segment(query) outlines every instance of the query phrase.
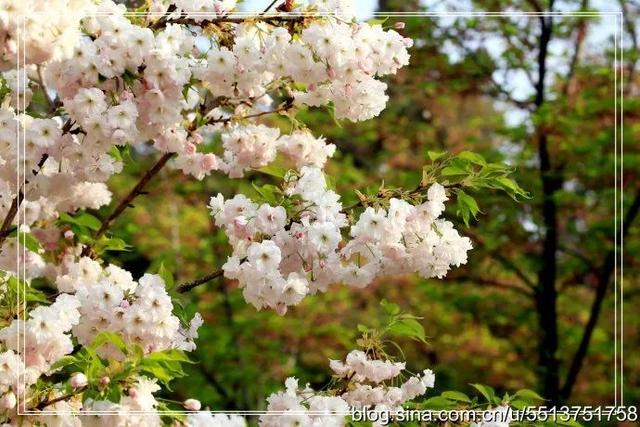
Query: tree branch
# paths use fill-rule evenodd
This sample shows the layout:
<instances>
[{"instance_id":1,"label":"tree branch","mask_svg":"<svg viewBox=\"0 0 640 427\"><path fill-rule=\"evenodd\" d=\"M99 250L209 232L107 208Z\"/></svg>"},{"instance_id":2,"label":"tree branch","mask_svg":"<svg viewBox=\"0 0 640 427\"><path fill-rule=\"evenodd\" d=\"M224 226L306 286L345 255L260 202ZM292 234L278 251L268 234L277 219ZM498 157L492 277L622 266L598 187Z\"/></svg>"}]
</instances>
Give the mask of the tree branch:
<instances>
[{"instance_id":1,"label":"tree branch","mask_svg":"<svg viewBox=\"0 0 640 427\"><path fill-rule=\"evenodd\" d=\"M291 109L294 105L290 102L286 102L285 104L278 108L274 110L265 111L238 117L236 116L230 116L230 117L211 120L206 121L205 125L206 124L222 123L226 124L234 120L244 120L263 116L276 113L285 112Z\"/></svg>"},{"instance_id":2,"label":"tree branch","mask_svg":"<svg viewBox=\"0 0 640 427\"><path fill-rule=\"evenodd\" d=\"M267 13L275 4L278 0L272 0L272 1L261 13L261 15L263 15Z\"/></svg>"},{"instance_id":3,"label":"tree branch","mask_svg":"<svg viewBox=\"0 0 640 427\"><path fill-rule=\"evenodd\" d=\"M604 263L598 274L598 283L596 289L596 294L591 309L590 316L585 327L580 343L572 360L567 376L566 380L561 392L563 399L569 398L585 359L593 332L597 324L601 309L612 274L615 268L616 254L616 248L614 248L607 253ZM640 190L638 190L632 203L624 218L621 233L621 242L628 234L632 224L637 217L640 210Z\"/></svg>"},{"instance_id":4,"label":"tree branch","mask_svg":"<svg viewBox=\"0 0 640 427\"><path fill-rule=\"evenodd\" d=\"M139 195L142 194L145 186L166 164L174 155L176 153L165 153L153 166L142 175L138 182L133 188L121 201L113 212L106 218L102 222L100 227L94 236L95 240L99 239L108 229L117 218L125 211L127 207L131 206L131 202ZM82 253L85 257L91 255L91 250L90 246L85 246Z\"/></svg>"},{"instance_id":5,"label":"tree branch","mask_svg":"<svg viewBox=\"0 0 640 427\"><path fill-rule=\"evenodd\" d=\"M179 285L176 289L176 292L180 293L184 293L196 287L206 283L219 277L223 276L224 271L221 269L210 274L196 280Z\"/></svg>"},{"instance_id":6,"label":"tree branch","mask_svg":"<svg viewBox=\"0 0 640 427\"><path fill-rule=\"evenodd\" d=\"M629 11L627 7L627 1L623 0L620 0L620 4L623 14L624 23L626 30L629 34L631 40L632 48L632 52L637 53L639 48L638 44L638 38L634 22L629 15ZM632 56L632 58L629 62L628 67L628 80L630 86L633 82L633 77L637 60L637 56Z\"/></svg>"},{"instance_id":7,"label":"tree branch","mask_svg":"<svg viewBox=\"0 0 640 427\"><path fill-rule=\"evenodd\" d=\"M6 215L0 228L0 248L8 236L12 231L11 226L21 204L24 199L24 188L22 188L13 200L9 210ZM46 152L41 158L37 165L37 169L32 170L33 177L39 173L49 156ZM63 135L70 132L74 122L69 118L64 124L62 128L62 133ZM25 186L29 182L25 181Z\"/></svg>"},{"instance_id":8,"label":"tree branch","mask_svg":"<svg viewBox=\"0 0 640 427\"><path fill-rule=\"evenodd\" d=\"M547 130L540 124L536 129L540 179L542 183L542 213L544 230L540 268L538 270L538 281L535 291L535 298L540 334L540 339L538 344L539 360L543 395L550 400L550 406L556 406L560 404L559 363L557 355L558 345L557 292L556 285L557 271L558 229L557 207L554 195L561 186L561 179L552 165ZM539 111L545 102L547 62L548 50L553 34L553 17L549 16L546 20L542 14L539 19L541 27L537 60L538 70L538 77L535 88L535 101L536 111ZM549 11L553 11L553 0L549 0ZM538 2L531 1L535 9Z\"/></svg>"},{"instance_id":9,"label":"tree branch","mask_svg":"<svg viewBox=\"0 0 640 427\"><path fill-rule=\"evenodd\" d=\"M576 36L573 54L571 60L568 71L566 81L562 90L563 95L567 95L577 66L583 43L586 37L586 21L583 17L579 17L578 20ZM587 9L588 5L588 0L582 0L580 10L583 11Z\"/></svg>"},{"instance_id":10,"label":"tree branch","mask_svg":"<svg viewBox=\"0 0 640 427\"><path fill-rule=\"evenodd\" d=\"M277 15L266 14L262 15L239 16L228 16L209 18L197 21L191 18L182 17L166 19L162 18L148 27L152 29L158 29L170 24L178 24L198 26L204 26L221 23L243 23L249 21L260 21L275 24L273 23L294 22L303 22L306 17L303 15Z\"/></svg>"},{"instance_id":11,"label":"tree branch","mask_svg":"<svg viewBox=\"0 0 640 427\"><path fill-rule=\"evenodd\" d=\"M40 410L45 408L58 402L66 400L72 397L85 391L89 387L85 386L77 389L67 394L51 399L46 400L41 402L36 405L35 409Z\"/></svg>"},{"instance_id":12,"label":"tree branch","mask_svg":"<svg viewBox=\"0 0 640 427\"><path fill-rule=\"evenodd\" d=\"M20 206L24 199L24 194L23 189L20 189L17 196L13 200L9 210L6 215L2 224L0 227L0 247L2 246L6 239L12 231L11 227ZM38 168L32 171L33 176L37 175L48 158L48 154L44 154L41 159L38 163ZM29 183L25 180L25 184Z\"/></svg>"},{"instance_id":13,"label":"tree branch","mask_svg":"<svg viewBox=\"0 0 640 427\"><path fill-rule=\"evenodd\" d=\"M524 271L517 266L511 259L502 254L502 250L500 248L496 248L496 249L489 251L489 256L500 262L504 267L511 271L526 285L530 288L535 288L535 283L526 275ZM485 246L482 239L477 235L470 230L467 230L465 233L480 246Z\"/></svg>"}]
</instances>

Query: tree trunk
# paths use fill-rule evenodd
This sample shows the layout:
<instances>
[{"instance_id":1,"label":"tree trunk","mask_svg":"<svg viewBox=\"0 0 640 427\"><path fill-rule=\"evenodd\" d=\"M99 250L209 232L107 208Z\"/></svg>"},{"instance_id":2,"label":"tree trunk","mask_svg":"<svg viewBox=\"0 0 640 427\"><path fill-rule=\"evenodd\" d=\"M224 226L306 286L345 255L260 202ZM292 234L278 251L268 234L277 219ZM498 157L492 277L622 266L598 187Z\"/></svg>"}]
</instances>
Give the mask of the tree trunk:
<instances>
[{"instance_id":1,"label":"tree trunk","mask_svg":"<svg viewBox=\"0 0 640 427\"><path fill-rule=\"evenodd\" d=\"M557 309L557 291L555 285L557 273L557 256L558 236L557 207L554 198L555 193L561 185L561 181L553 169L548 148L548 137L543 127L539 127L536 131L537 137L540 175L542 183L543 197L542 205L543 227L543 245L541 257L542 262L538 274L538 282L535 292L536 308L539 322L540 334L538 346L539 352L539 372L542 394L554 406L560 404L559 381L559 363L557 358L558 342ZM545 101L545 82L548 48L553 33L553 17L540 17L541 29L538 57L538 78L536 86L536 97L535 101L536 109L540 110Z\"/></svg>"}]
</instances>

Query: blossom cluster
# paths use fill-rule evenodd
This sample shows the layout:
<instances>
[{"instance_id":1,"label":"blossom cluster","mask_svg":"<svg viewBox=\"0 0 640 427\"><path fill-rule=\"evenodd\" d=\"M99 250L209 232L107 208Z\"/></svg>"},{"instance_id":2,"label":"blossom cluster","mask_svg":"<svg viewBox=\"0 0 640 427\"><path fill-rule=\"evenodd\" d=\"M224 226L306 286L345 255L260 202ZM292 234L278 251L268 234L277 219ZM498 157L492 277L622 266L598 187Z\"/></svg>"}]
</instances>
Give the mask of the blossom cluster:
<instances>
[{"instance_id":1,"label":"blossom cluster","mask_svg":"<svg viewBox=\"0 0 640 427\"><path fill-rule=\"evenodd\" d=\"M83 144L76 135L63 131L63 125L59 118L39 119L23 113L17 114L10 108L0 108L0 189L0 215L6 215L16 194L16 188L25 181L29 183L21 205L24 211L22 225L31 225L38 221L49 221L56 218L58 212L72 211L87 208L96 209L111 202L111 194L105 183L110 176L121 171L122 164L106 153L111 148L98 145ZM24 144L20 140L20 150L18 150L18 132L24 140ZM26 164L18 168L18 162Z\"/></svg>"},{"instance_id":2,"label":"blossom cluster","mask_svg":"<svg viewBox=\"0 0 640 427\"><path fill-rule=\"evenodd\" d=\"M303 167L299 176L291 179L286 191L298 204L289 212L282 206L272 206L266 203L259 205L243 195L237 195L227 200L220 194L210 200L209 207L217 225L224 228L234 252L223 266L225 277L238 280L246 300L257 308L270 307L284 315L288 306L298 304L307 294L326 290L331 283L343 283L356 287L364 287L380 276L416 272L427 278L444 276L450 267L465 263L472 243L467 237L461 237L450 222L439 218L444 210L447 197L444 187L436 183L427 189L427 200L416 206L400 199L390 198L388 209L367 207L354 224L349 224L338 194L327 188L325 177L320 169L313 167Z\"/></svg>"},{"instance_id":3,"label":"blossom cluster","mask_svg":"<svg viewBox=\"0 0 640 427\"><path fill-rule=\"evenodd\" d=\"M191 351L196 348L193 341L197 336L197 329L202 323L202 319L198 313L187 327L182 327L178 318L172 314L173 304L165 288L165 283L159 275L146 274L136 282L128 271L114 265L108 265L105 269L97 262L87 257L82 257L76 262L71 262L66 265L67 272L57 277L56 284L60 292L74 292L80 304L79 310L81 315L82 322L73 328L73 333L81 345L89 344L99 332L108 331L116 333L124 339L126 343L138 345L147 353L173 348ZM99 348L100 356L118 359L123 354L112 345Z\"/></svg>"},{"instance_id":4,"label":"blossom cluster","mask_svg":"<svg viewBox=\"0 0 640 427\"><path fill-rule=\"evenodd\" d=\"M222 143L224 150L223 159L220 166L231 178L241 178L246 170L264 167L274 161L278 152L293 161L297 169L301 169L306 166L324 167L327 159L333 155L336 148L334 144L327 144L324 138L315 138L310 132L298 130L282 136L277 128L272 128L262 125L246 125L244 126L237 126L222 134Z\"/></svg>"},{"instance_id":5,"label":"blossom cluster","mask_svg":"<svg viewBox=\"0 0 640 427\"><path fill-rule=\"evenodd\" d=\"M55 302L48 306L39 306L30 311L28 319L14 319L9 326L0 330L0 342L6 350L0 354L0 399L4 399L2 409L12 410L16 403L15 395L23 395L29 386L35 383L42 374L48 371L52 364L64 356L72 352L73 346L70 330L80 323L80 303L76 297L68 294L62 294L56 298Z\"/></svg>"},{"instance_id":6,"label":"blossom cluster","mask_svg":"<svg viewBox=\"0 0 640 427\"><path fill-rule=\"evenodd\" d=\"M267 86L277 82L290 80L305 85L305 90L293 90L295 103L313 106L334 105L336 118L357 121L366 120L378 115L389 100L385 93L387 85L375 77L393 74L401 67L408 64L409 56L407 49L413 42L392 30L385 30L379 25L353 24L331 19L321 19L302 30L299 38L294 39L286 28L276 28L264 35L261 27L239 27L235 43L231 48L224 46L212 47L207 54L207 59L196 72L196 76L208 83L214 92L230 96L236 93L251 97L263 94Z\"/></svg>"},{"instance_id":7,"label":"blossom cluster","mask_svg":"<svg viewBox=\"0 0 640 427\"><path fill-rule=\"evenodd\" d=\"M79 36L79 20L86 13L90 13L93 9L93 2L86 0L36 0L25 2L10 0L1 0L0 5L0 72L17 67L19 46L21 55L28 64L38 64L67 55L69 48ZM25 46L20 46L21 41Z\"/></svg>"},{"instance_id":8,"label":"blossom cluster","mask_svg":"<svg viewBox=\"0 0 640 427\"><path fill-rule=\"evenodd\" d=\"M345 362L332 360L330 365L337 379L345 384L334 393L319 393L307 386L301 389L296 378L288 378L285 383L285 390L273 394L267 398L268 405L267 410L278 413L273 415L268 414L260 417L260 426L271 427L286 425L315 426L317 425L342 426L346 425L348 412L353 408L366 408L376 411L392 411L400 409L402 404L425 394L428 388L434 388L435 376L431 370L427 369L420 375L413 375L398 387L386 384L398 380L405 368L405 362L373 359L363 351L355 350L347 355Z\"/></svg>"}]
</instances>

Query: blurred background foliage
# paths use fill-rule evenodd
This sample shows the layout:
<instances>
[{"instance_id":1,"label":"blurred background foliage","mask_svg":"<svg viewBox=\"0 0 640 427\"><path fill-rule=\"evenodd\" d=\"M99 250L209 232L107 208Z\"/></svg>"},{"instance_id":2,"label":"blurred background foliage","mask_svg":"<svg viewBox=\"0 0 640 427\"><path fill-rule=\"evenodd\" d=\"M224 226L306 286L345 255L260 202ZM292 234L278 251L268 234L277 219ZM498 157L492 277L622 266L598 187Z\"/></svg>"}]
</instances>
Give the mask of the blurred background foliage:
<instances>
[{"instance_id":1,"label":"blurred background foliage","mask_svg":"<svg viewBox=\"0 0 640 427\"><path fill-rule=\"evenodd\" d=\"M327 358L342 358L354 345L357 323L376 326L381 318L381 298L399 304L403 310L422 317L429 343L401 342L409 368L415 371L431 366L436 373L436 392L447 389L470 391L469 383L487 383L500 391L533 388L554 401L588 405L614 404L614 369L620 349L613 346L617 333L624 341L624 402L640 402L640 363L637 306L640 294L638 251L640 245L639 228L632 225L638 210L639 126L638 76L636 71L638 4L624 0L604 9L624 10L624 17L417 17L389 18L382 25L403 21L407 26L399 31L415 40L411 61L389 84L389 104L380 117L363 123L336 123L326 111L303 111L297 116L314 131L339 147L326 170L347 204L356 200L354 190L390 186L416 186L429 150L476 151L492 161L506 161L516 169L515 178L533 197L518 203L498 194L482 193L478 200L483 214L467 228L452 216L475 243L467 266L453 270L445 280L423 280L414 276L394 277L378 281L362 291L334 285L327 293L310 297L282 317L272 312L259 312L245 303L234 281L217 280L178 297L187 313L200 311L205 319L188 377L176 381L171 399L196 398L212 409L259 409L265 407L265 397L281 387L285 378L294 375L320 389L329 379ZM216 270L224 263L229 250L223 233L214 227L206 209L209 197L221 191L227 197L239 192L252 193L251 183L278 183L267 175L254 173L245 180L230 180L217 174L199 181L166 169L111 229L133 247L132 251L113 253L111 260L138 274L157 271L162 262L180 284ZM498 1L485 0L458 6L477 11L598 11L587 1ZM615 216L629 215L624 230L624 295L615 297L611 259L614 250ZM110 182L116 200L124 195L155 159L150 153L131 153L135 161ZM418 2L379 1L378 11L448 10L456 7L456 2L438 2L428 8ZM614 64L613 28L618 19L625 37L624 61ZM615 91L624 82L624 126L615 132ZM616 205L616 167L621 168L624 181L623 203ZM584 359L576 357L591 318L594 323ZM615 327L615 304L624 310L624 330ZM285 119L266 117L264 121L288 131L290 125ZM566 387L575 359L581 361L574 385ZM609 36L601 36L595 49L589 46L590 37L608 27ZM540 88L541 59L546 72ZM552 31L545 46L544 32ZM625 155L616 160L616 148ZM541 153L549 159L546 170Z\"/></svg>"}]
</instances>

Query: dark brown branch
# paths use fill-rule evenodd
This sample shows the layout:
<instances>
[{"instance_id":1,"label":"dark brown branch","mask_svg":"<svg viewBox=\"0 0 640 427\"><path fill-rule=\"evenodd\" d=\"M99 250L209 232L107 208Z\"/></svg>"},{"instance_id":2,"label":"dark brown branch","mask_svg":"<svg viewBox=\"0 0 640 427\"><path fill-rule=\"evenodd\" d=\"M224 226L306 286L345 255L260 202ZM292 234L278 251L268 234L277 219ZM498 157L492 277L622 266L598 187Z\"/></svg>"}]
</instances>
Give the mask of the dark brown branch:
<instances>
[{"instance_id":1,"label":"dark brown branch","mask_svg":"<svg viewBox=\"0 0 640 427\"><path fill-rule=\"evenodd\" d=\"M474 63L486 76L496 92L504 97L505 100L513 104L517 107L522 109L531 111L532 107L531 101L515 99L509 90L505 89L493 76L493 70L484 63L478 59L478 54L465 46L459 42L458 47L465 51L467 58L471 59Z\"/></svg>"},{"instance_id":2,"label":"dark brown branch","mask_svg":"<svg viewBox=\"0 0 640 427\"><path fill-rule=\"evenodd\" d=\"M526 275L524 271L517 266L512 260L502 254L503 248L496 248L496 249L489 251L489 256L500 262L504 267L511 271L526 285L530 288L535 288L535 283ZM481 238L470 230L466 230L465 234L478 244L475 246L486 246Z\"/></svg>"},{"instance_id":3,"label":"dark brown branch","mask_svg":"<svg viewBox=\"0 0 640 427\"><path fill-rule=\"evenodd\" d=\"M287 22L300 22L304 21L305 17L304 15L266 15L236 16L228 16L209 18L197 21L191 18L182 17L167 19L162 18L150 26L150 28L155 29L161 28L169 24L181 24L186 25L201 26L201 27L213 24L226 23L241 23L249 21L260 21L272 24Z\"/></svg>"},{"instance_id":4,"label":"dark brown branch","mask_svg":"<svg viewBox=\"0 0 640 427\"><path fill-rule=\"evenodd\" d=\"M558 342L557 295L556 283L557 273L558 229L557 206L554 195L561 186L561 179L552 164L547 131L541 125L536 130L538 151L540 179L542 183L542 213L544 228L542 243L541 266L538 271L538 281L535 291L535 300L540 332L540 339L538 345L540 373L543 395L550 400L549 405L556 406L560 404L559 362L557 356ZM554 26L552 15L546 18L541 15L540 20L541 27L537 60L538 70L538 77L535 89L535 101L536 111L540 110L545 102L546 89L545 82L547 67L548 48L552 38ZM553 0L549 0L549 11L553 11ZM531 1L535 9L537 1Z\"/></svg>"},{"instance_id":5,"label":"dark brown branch","mask_svg":"<svg viewBox=\"0 0 640 427\"><path fill-rule=\"evenodd\" d=\"M8 236L12 231L11 226L21 204L24 199L24 190L22 187L19 191L17 196L13 200L9 210L3 221L2 226L0 226L0 248ZM46 152L41 158L37 165L37 168L32 171L33 176L37 176L49 156ZM63 135L70 132L75 122L70 119L68 119L64 124L62 128L62 133ZM25 186L29 182L25 181Z\"/></svg>"},{"instance_id":6,"label":"dark brown branch","mask_svg":"<svg viewBox=\"0 0 640 427\"><path fill-rule=\"evenodd\" d=\"M203 363L198 364L199 369L203 376L207 381L218 393L225 401L227 403L226 407L230 405L234 405L233 399L222 385L215 375L213 371L209 370ZM228 409L236 409L235 407L227 408Z\"/></svg>"},{"instance_id":7,"label":"dark brown branch","mask_svg":"<svg viewBox=\"0 0 640 427\"><path fill-rule=\"evenodd\" d=\"M51 399L46 400L38 403L35 409L40 410L45 408L58 402L66 400L74 396L83 392L87 389L87 386L84 386L73 391L67 394Z\"/></svg>"},{"instance_id":8,"label":"dark brown branch","mask_svg":"<svg viewBox=\"0 0 640 427\"><path fill-rule=\"evenodd\" d=\"M219 277L223 276L224 271L221 269L210 274L196 280L179 285L175 290L179 293L184 293L196 287L206 283Z\"/></svg>"},{"instance_id":9,"label":"dark brown branch","mask_svg":"<svg viewBox=\"0 0 640 427\"><path fill-rule=\"evenodd\" d=\"M263 15L267 13L275 4L278 0L272 0L272 2L262 11L261 15Z\"/></svg>"},{"instance_id":10,"label":"dark brown branch","mask_svg":"<svg viewBox=\"0 0 640 427\"><path fill-rule=\"evenodd\" d=\"M24 194L23 189L20 189L17 196L13 200L9 210L0 228L0 248L4 242L9 235L12 231L11 227L19 208L21 204L24 199ZM48 158L48 154L44 154L41 159L38 163L38 168L32 171L33 176L37 175ZM28 180L24 183L27 184Z\"/></svg>"},{"instance_id":11,"label":"dark brown branch","mask_svg":"<svg viewBox=\"0 0 640 427\"><path fill-rule=\"evenodd\" d=\"M24 190L22 187L19 191L17 196L13 200L9 210L3 221L2 226L0 226L0 248L8 236L12 231L11 226L21 204L24 199ZM37 165L37 168L32 171L33 176L37 176L49 156L46 152L41 158ZM70 132L75 122L70 119L68 119L64 124L62 128L62 133L63 135ZM29 182L25 181L25 186Z\"/></svg>"},{"instance_id":12,"label":"dark brown branch","mask_svg":"<svg viewBox=\"0 0 640 427\"><path fill-rule=\"evenodd\" d=\"M534 11L539 13L543 13L542 7L538 1L539 0L527 0L527 3L531 6Z\"/></svg>"},{"instance_id":13,"label":"dark brown branch","mask_svg":"<svg viewBox=\"0 0 640 427\"><path fill-rule=\"evenodd\" d=\"M569 398L585 359L593 332L597 324L603 302L613 273L615 269L616 255L616 248L612 248L607 254L604 262L598 274L598 280L596 288L596 294L591 309L590 315L584 330L580 343L572 360L567 376L566 380L561 392L564 399ZM628 234L631 226L637 217L640 211L640 190L638 190L632 203L624 218L620 241L622 241Z\"/></svg>"},{"instance_id":14,"label":"dark brown branch","mask_svg":"<svg viewBox=\"0 0 640 427\"><path fill-rule=\"evenodd\" d=\"M293 105L291 102L286 102L284 105L274 110L265 111L238 117L234 116L206 121L205 125L206 124L222 123L226 124L234 120L244 120L263 116L276 113L285 112L291 109Z\"/></svg>"},{"instance_id":15,"label":"dark brown branch","mask_svg":"<svg viewBox=\"0 0 640 427\"><path fill-rule=\"evenodd\" d=\"M586 37L587 30L586 27L587 25L584 17L579 17L576 32L574 49L571 60L569 65L569 69L565 83L562 91L563 95L567 95L569 91L577 66L583 43ZM580 10L585 11L588 6L588 0L582 0Z\"/></svg>"},{"instance_id":16,"label":"dark brown branch","mask_svg":"<svg viewBox=\"0 0 640 427\"><path fill-rule=\"evenodd\" d=\"M638 44L638 37L634 22L629 15L629 11L627 7L627 1L623 0L620 0L620 5L623 13L623 17L625 28L631 39L631 44L632 52L638 52L639 48ZM633 82L635 68L637 61L637 56L633 55L628 65L627 80L630 86Z\"/></svg>"},{"instance_id":17,"label":"dark brown branch","mask_svg":"<svg viewBox=\"0 0 640 427\"><path fill-rule=\"evenodd\" d=\"M127 207L131 206L132 201L139 195L143 193L143 190L146 185L166 164L169 160L173 157L174 153L165 153L150 169L145 172L133 188L121 201L113 212L106 218L102 222L100 227L94 236L95 241L96 240L103 236L108 229L117 218L125 211ZM83 251L83 255L88 256L91 252L91 248L86 245Z\"/></svg>"}]
</instances>

